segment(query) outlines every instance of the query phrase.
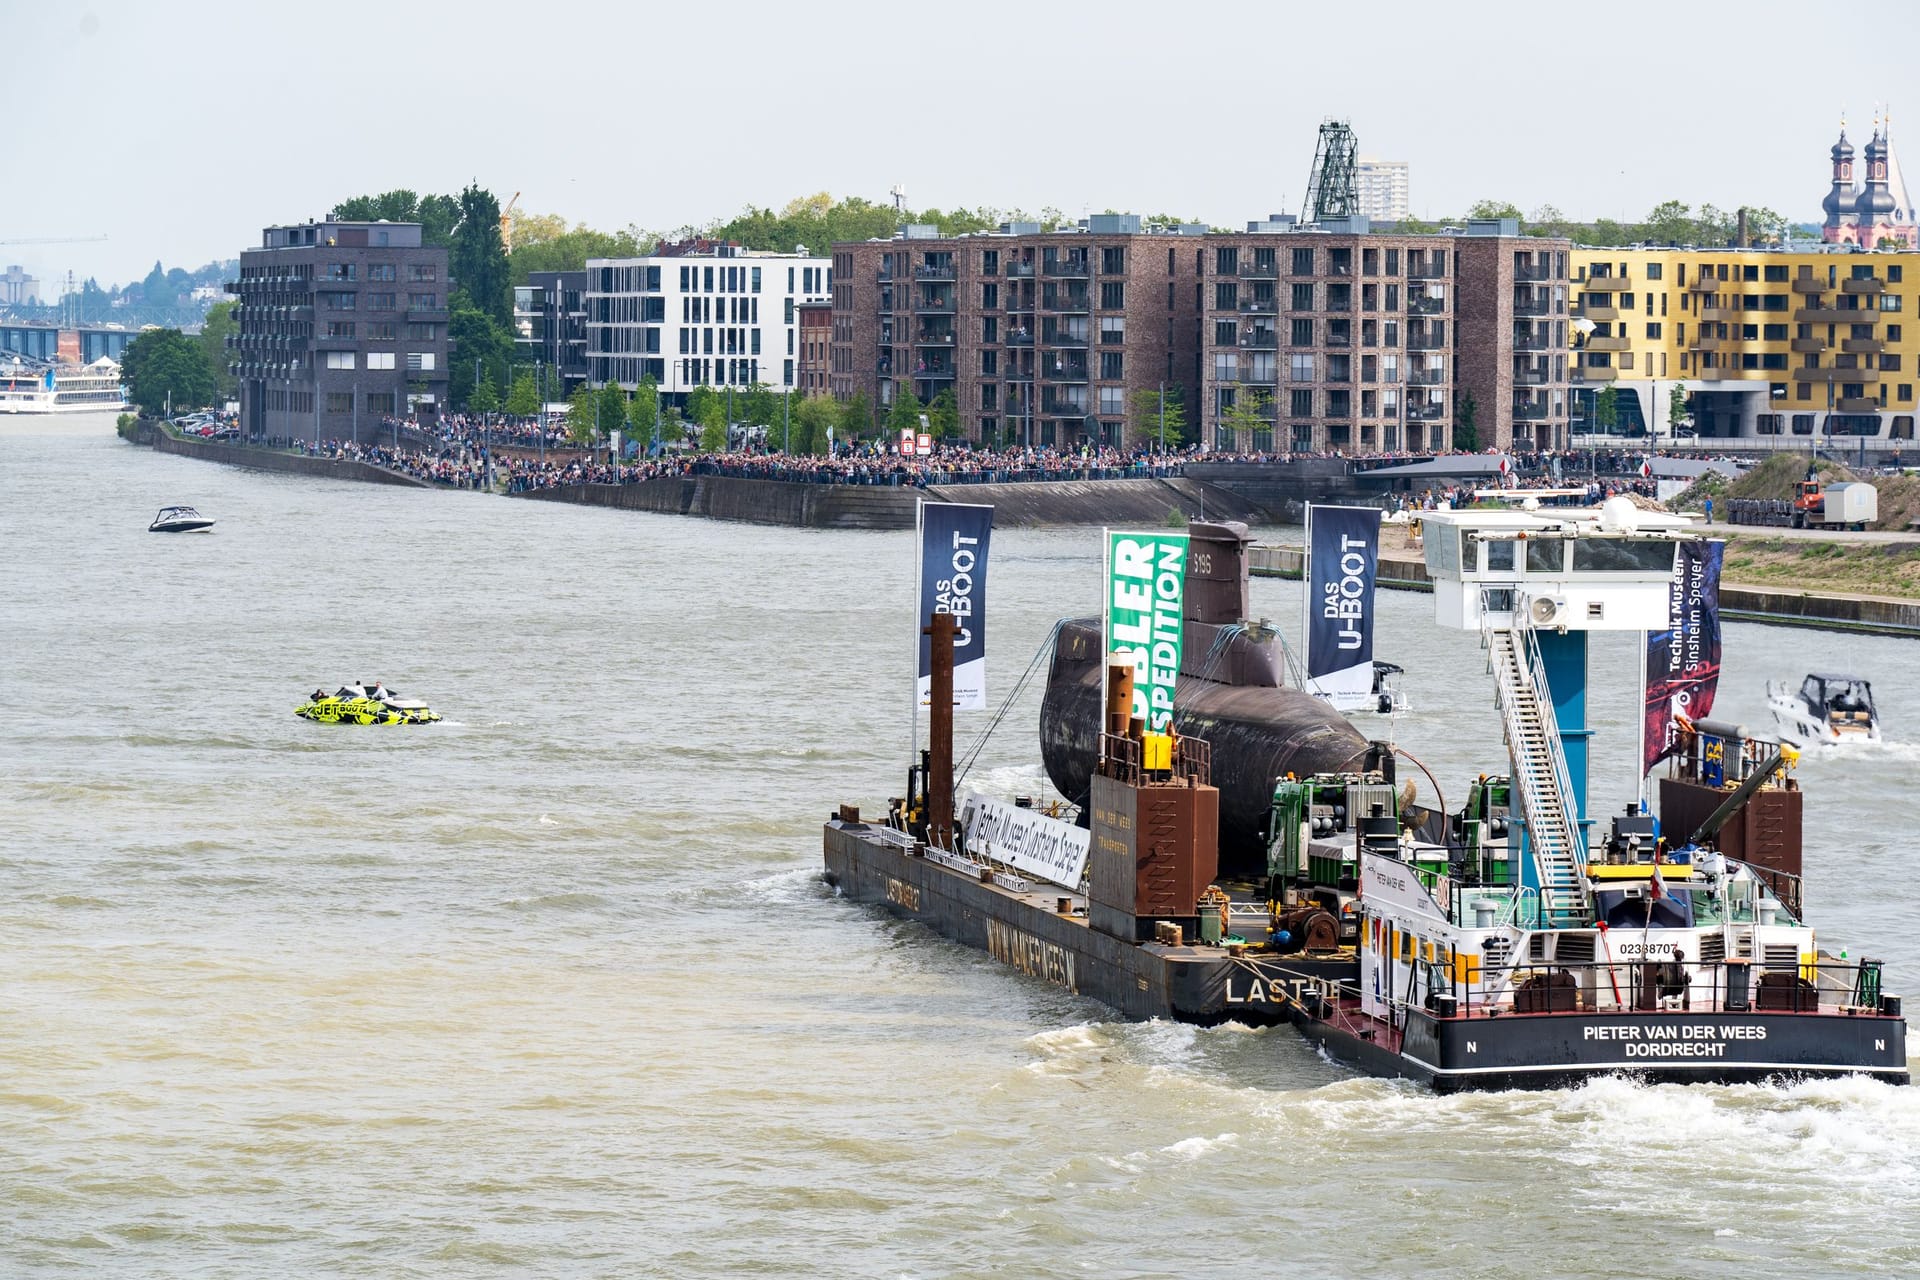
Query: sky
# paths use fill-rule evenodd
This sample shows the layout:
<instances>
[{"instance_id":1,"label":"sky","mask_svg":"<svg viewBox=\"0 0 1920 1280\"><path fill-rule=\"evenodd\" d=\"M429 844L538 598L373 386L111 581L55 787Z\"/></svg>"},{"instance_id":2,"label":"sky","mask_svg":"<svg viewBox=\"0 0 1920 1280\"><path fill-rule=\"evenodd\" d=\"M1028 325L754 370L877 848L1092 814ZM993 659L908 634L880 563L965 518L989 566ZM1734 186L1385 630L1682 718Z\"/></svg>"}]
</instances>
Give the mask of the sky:
<instances>
[{"instance_id":1,"label":"sky","mask_svg":"<svg viewBox=\"0 0 1920 1280\"><path fill-rule=\"evenodd\" d=\"M1920 94L1899 102L1920 30L1920 6L1883 5L1869 18L1828 19L1807 3L1620 0L1602 7L1533 3L1167 3L970 0L969 4L782 3L330 3L291 5L0 0L0 117L19 130L0 200L0 263L116 284L144 276L155 261L192 268L257 243L261 227L322 216L342 197L396 188L453 192L474 180L523 209L607 229L679 227L823 190L881 201L900 182L911 205L1172 213L1226 226L1301 205L1321 119L1349 118L1365 155L1410 161L1414 214L1437 219L1487 197L1583 217L1637 218L1662 200L1769 207L1795 220L1817 220L1840 115L1863 144L1877 104L1915 121L1908 173L1920 173ZM7 245L8 239L103 237L58 245Z\"/></svg>"}]
</instances>

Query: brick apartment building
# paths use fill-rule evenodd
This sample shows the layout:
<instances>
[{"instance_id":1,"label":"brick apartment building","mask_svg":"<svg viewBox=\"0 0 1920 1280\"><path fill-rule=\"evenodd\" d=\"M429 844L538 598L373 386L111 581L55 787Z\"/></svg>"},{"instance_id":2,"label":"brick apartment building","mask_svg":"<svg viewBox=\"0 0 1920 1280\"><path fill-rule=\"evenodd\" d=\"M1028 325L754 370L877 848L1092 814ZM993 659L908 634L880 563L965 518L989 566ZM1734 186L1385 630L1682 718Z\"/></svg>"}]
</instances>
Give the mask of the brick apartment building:
<instances>
[{"instance_id":1,"label":"brick apartment building","mask_svg":"<svg viewBox=\"0 0 1920 1280\"><path fill-rule=\"evenodd\" d=\"M1203 227L1148 231L1134 214L1089 217L1085 228L1042 233L1036 224L1008 224L997 232L942 239L929 227L908 227L891 240L835 244L829 388L840 399L863 392L881 416L902 393L926 403L949 388L956 394L962 433L974 441L1006 439L1056 447L1134 439L1135 395L1162 385L1198 386L1198 280L1204 254Z\"/></svg>"},{"instance_id":2,"label":"brick apartment building","mask_svg":"<svg viewBox=\"0 0 1920 1280\"><path fill-rule=\"evenodd\" d=\"M1450 448L1463 397L1470 394L1479 448L1566 440L1566 242L1518 238L1513 223L1476 222L1465 235L1427 236L1371 233L1365 218L1302 227L1280 218L1250 225L1247 233L1207 237L1203 278L1205 351L1201 397L1203 437L1213 448L1247 451L1420 452Z\"/></svg>"},{"instance_id":3,"label":"brick apartment building","mask_svg":"<svg viewBox=\"0 0 1920 1280\"><path fill-rule=\"evenodd\" d=\"M325 221L264 229L261 247L241 251L239 278L226 286L236 299L238 332L228 338L232 370L239 381L242 427L250 436L343 440L366 434L386 415L431 414L445 403L448 377L448 256L445 249L422 246L420 224Z\"/></svg>"},{"instance_id":4,"label":"brick apartment building","mask_svg":"<svg viewBox=\"0 0 1920 1280\"><path fill-rule=\"evenodd\" d=\"M1145 231L1131 215L1103 215L1077 229L1048 233L1013 223L996 233L944 238L911 226L891 240L836 245L829 389L842 399L863 391L880 414L904 391L924 403L951 387L968 439L1013 438L1058 446L1139 439L1137 392L1177 385L1185 389L1188 422L1210 449L1418 453L1451 447L1459 407L1471 396L1478 447L1565 447L1568 416L1567 241L1520 237L1513 221L1474 221L1463 235L1375 234L1364 217L1304 227L1283 216L1251 224L1245 233Z\"/></svg>"},{"instance_id":5,"label":"brick apartment building","mask_svg":"<svg viewBox=\"0 0 1920 1280\"><path fill-rule=\"evenodd\" d=\"M799 389L807 396L826 396L829 391L829 357L832 329L832 305L829 300L802 302L796 306L799 354Z\"/></svg>"}]
</instances>

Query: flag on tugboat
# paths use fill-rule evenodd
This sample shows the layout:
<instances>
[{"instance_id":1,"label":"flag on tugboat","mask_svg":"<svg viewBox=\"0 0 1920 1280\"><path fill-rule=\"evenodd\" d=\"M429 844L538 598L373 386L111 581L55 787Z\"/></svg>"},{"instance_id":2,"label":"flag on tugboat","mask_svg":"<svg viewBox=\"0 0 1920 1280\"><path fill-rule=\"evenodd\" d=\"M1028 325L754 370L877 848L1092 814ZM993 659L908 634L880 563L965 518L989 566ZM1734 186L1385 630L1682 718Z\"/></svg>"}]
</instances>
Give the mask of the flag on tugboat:
<instances>
[{"instance_id":1,"label":"flag on tugboat","mask_svg":"<svg viewBox=\"0 0 1920 1280\"><path fill-rule=\"evenodd\" d=\"M1649 633L1644 698L1644 775L1673 750L1677 738L1675 712L1695 721L1711 713L1721 666L1721 633L1718 595L1724 548L1723 541L1694 541L1681 542L1669 595L1669 626L1663 631Z\"/></svg>"},{"instance_id":2,"label":"flag on tugboat","mask_svg":"<svg viewBox=\"0 0 1920 1280\"><path fill-rule=\"evenodd\" d=\"M1664 898L1666 894L1663 878L1661 872L1660 845L1656 842L1654 850L1652 875L1649 884L1649 900L1657 901Z\"/></svg>"},{"instance_id":3,"label":"flag on tugboat","mask_svg":"<svg viewBox=\"0 0 1920 1280\"><path fill-rule=\"evenodd\" d=\"M959 709L986 709L985 662L986 577L993 506L922 502L919 507L920 521L919 602L916 632L922 631L933 614L946 613L955 617L954 662L954 706ZM931 637L922 634L918 640L917 705L929 705L931 696Z\"/></svg>"}]
</instances>

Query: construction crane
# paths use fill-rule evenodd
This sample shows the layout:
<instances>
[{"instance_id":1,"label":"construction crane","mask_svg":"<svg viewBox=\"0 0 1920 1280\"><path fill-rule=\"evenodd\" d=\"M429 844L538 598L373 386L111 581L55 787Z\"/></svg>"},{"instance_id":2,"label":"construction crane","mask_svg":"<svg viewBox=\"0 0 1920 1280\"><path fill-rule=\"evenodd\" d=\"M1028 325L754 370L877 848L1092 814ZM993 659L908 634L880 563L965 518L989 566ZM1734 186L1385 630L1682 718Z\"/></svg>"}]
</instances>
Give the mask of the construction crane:
<instances>
[{"instance_id":1,"label":"construction crane","mask_svg":"<svg viewBox=\"0 0 1920 1280\"><path fill-rule=\"evenodd\" d=\"M1301 219L1303 223L1317 223L1333 218L1353 216L1360 212L1357 184L1357 141L1348 121L1328 118L1320 125L1318 142Z\"/></svg>"},{"instance_id":2,"label":"construction crane","mask_svg":"<svg viewBox=\"0 0 1920 1280\"><path fill-rule=\"evenodd\" d=\"M0 246L61 244L105 241L109 238L104 235L81 237L54 237L7 239L0 239Z\"/></svg>"},{"instance_id":3,"label":"construction crane","mask_svg":"<svg viewBox=\"0 0 1920 1280\"><path fill-rule=\"evenodd\" d=\"M499 218L500 232L504 251L510 254L512 250L513 226L513 212L522 193L517 190L511 199L502 210Z\"/></svg>"}]
</instances>

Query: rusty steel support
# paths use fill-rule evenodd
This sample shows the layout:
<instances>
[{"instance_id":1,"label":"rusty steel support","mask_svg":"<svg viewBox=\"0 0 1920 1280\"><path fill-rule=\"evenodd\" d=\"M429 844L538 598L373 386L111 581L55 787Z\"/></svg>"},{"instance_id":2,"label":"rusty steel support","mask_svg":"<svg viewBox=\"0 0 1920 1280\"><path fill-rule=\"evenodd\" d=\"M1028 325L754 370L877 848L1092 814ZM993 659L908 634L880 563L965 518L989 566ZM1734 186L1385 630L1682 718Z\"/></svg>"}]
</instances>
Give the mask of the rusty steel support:
<instances>
[{"instance_id":1,"label":"rusty steel support","mask_svg":"<svg viewBox=\"0 0 1920 1280\"><path fill-rule=\"evenodd\" d=\"M955 623L952 614L935 613L923 633L931 637L930 704L929 713L928 844L950 851L953 847L953 753L954 651Z\"/></svg>"}]
</instances>

